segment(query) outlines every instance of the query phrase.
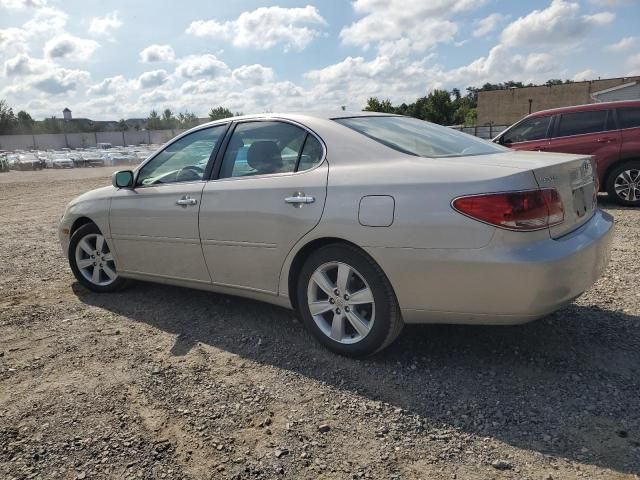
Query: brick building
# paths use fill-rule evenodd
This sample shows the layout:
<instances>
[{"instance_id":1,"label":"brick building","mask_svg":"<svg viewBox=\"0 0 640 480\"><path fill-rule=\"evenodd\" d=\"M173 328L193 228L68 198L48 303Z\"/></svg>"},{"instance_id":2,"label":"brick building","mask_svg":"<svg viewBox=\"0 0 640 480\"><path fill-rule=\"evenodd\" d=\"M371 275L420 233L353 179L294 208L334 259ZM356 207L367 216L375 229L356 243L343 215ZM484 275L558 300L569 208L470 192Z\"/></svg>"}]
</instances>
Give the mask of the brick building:
<instances>
[{"instance_id":1,"label":"brick building","mask_svg":"<svg viewBox=\"0 0 640 480\"><path fill-rule=\"evenodd\" d=\"M510 125L530 113L547 109L591 103L602 101L623 100L630 95L634 96L640 94L640 77L627 77L596 80L549 86L539 86L488 91L479 91L478 96L478 125Z\"/></svg>"}]
</instances>

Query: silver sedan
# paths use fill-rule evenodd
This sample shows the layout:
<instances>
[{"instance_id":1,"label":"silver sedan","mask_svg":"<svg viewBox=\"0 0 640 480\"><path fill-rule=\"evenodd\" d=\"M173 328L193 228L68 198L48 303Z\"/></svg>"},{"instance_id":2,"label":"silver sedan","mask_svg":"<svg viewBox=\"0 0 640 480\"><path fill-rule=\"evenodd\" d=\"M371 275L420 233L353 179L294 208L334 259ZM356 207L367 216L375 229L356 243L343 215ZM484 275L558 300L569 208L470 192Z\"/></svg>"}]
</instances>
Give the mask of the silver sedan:
<instances>
[{"instance_id":1,"label":"silver sedan","mask_svg":"<svg viewBox=\"0 0 640 480\"><path fill-rule=\"evenodd\" d=\"M540 318L573 301L599 278L607 264L612 236L613 218L597 208L597 188L592 158L584 156L513 151L447 128L403 116L343 112L339 115L274 114L236 117L199 126L170 141L135 169L114 173L113 185L88 192L69 203L58 229L62 248L79 283L96 292L112 292L137 279L248 297L295 309L314 336L328 348L345 355L361 356L378 351L394 341L405 323L515 324Z\"/></svg>"}]
</instances>

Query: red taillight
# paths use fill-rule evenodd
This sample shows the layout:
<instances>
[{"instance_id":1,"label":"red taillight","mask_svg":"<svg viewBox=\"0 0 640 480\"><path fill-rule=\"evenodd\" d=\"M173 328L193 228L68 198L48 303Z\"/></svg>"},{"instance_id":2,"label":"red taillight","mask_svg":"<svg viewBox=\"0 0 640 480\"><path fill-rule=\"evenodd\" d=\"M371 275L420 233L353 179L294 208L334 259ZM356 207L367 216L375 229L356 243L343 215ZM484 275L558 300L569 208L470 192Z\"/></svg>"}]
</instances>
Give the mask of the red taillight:
<instances>
[{"instance_id":1,"label":"red taillight","mask_svg":"<svg viewBox=\"0 0 640 480\"><path fill-rule=\"evenodd\" d=\"M507 192L475 195L460 197L453 201L452 206L461 213L477 220L502 228L521 231L529 231L542 229L562 223L564 219L564 211L562 201L556 189L541 189L538 190Z\"/></svg>"}]
</instances>

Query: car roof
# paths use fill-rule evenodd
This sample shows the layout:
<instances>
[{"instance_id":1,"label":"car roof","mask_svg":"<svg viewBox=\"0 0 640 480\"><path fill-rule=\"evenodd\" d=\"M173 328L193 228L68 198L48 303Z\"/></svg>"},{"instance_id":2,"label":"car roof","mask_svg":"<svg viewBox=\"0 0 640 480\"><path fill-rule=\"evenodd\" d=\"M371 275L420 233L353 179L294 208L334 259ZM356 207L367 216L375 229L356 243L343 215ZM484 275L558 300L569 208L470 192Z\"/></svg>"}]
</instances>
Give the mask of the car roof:
<instances>
[{"instance_id":1,"label":"car roof","mask_svg":"<svg viewBox=\"0 0 640 480\"><path fill-rule=\"evenodd\" d=\"M554 114L596 110L600 110L612 108L629 107L640 107L640 101L615 101L611 102L603 102L556 108L538 111L527 116L530 117L544 116Z\"/></svg>"},{"instance_id":2,"label":"car roof","mask_svg":"<svg viewBox=\"0 0 640 480\"><path fill-rule=\"evenodd\" d=\"M319 110L317 111L293 112L284 112L262 113L242 115L216 120L200 125L200 127L208 125L213 125L233 121L259 119L286 119L296 121L303 121L305 118L310 119L331 120L343 118L363 117L384 116L401 116L396 114L364 111L358 111L326 110L328 111Z\"/></svg>"}]
</instances>

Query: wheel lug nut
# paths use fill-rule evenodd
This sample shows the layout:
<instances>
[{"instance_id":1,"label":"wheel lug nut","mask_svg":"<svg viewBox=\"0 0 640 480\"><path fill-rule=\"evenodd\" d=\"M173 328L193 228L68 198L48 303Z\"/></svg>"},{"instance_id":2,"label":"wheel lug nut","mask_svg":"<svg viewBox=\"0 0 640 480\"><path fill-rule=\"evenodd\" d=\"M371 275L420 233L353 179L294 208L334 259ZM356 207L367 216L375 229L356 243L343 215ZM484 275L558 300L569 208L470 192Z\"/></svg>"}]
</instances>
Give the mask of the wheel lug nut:
<instances>
[{"instance_id":1,"label":"wheel lug nut","mask_svg":"<svg viewBox=\"0 0 640 480\"><path fill-rule=\"evenodd\" d=\"M347 313L350 312L350 308L347 306L346 305L344 309L346 313L347 311Z\"/></svg>"},{"instance_id":2,"label":"wheel lug nut","mask_svg":"<svg viewBox=\"0 0 640 480\"><path fill-rule=\"evenodd\" d=\"M344 300L348 301L349 299L349 295L345 294L344 296Z\"/></svg>"},{"instance_id":3,"label":"wheel lug nut","mask_svg":"<svg viewBox=\"0 0 640 480\"><path fill-rule=\"evenodd\" d=\"M335 314L340 314L341 312L341 311L338 307L335 312L337 313Z\"/></svg>"},{"instance_id":4,"label":"wheel lug nut","mask_svg":"<svg viewBox=\"0 0 640 480\"><path fill-rule=\"evenodd\" d=\"M330 298L329 300L330 304L335 304L335 300L334 298Z\"/></svg>"},{"instance_id":5,"label":"wheel lug nut","mask_svg":"<svg viewBox=\"0 0 640 480\"><path fill-rule=\"evenodd\" d=\"M338 295L339 297L340 293L338 289L334 289L334 293L337 297Z\"/></svg>"}]
</instances>

